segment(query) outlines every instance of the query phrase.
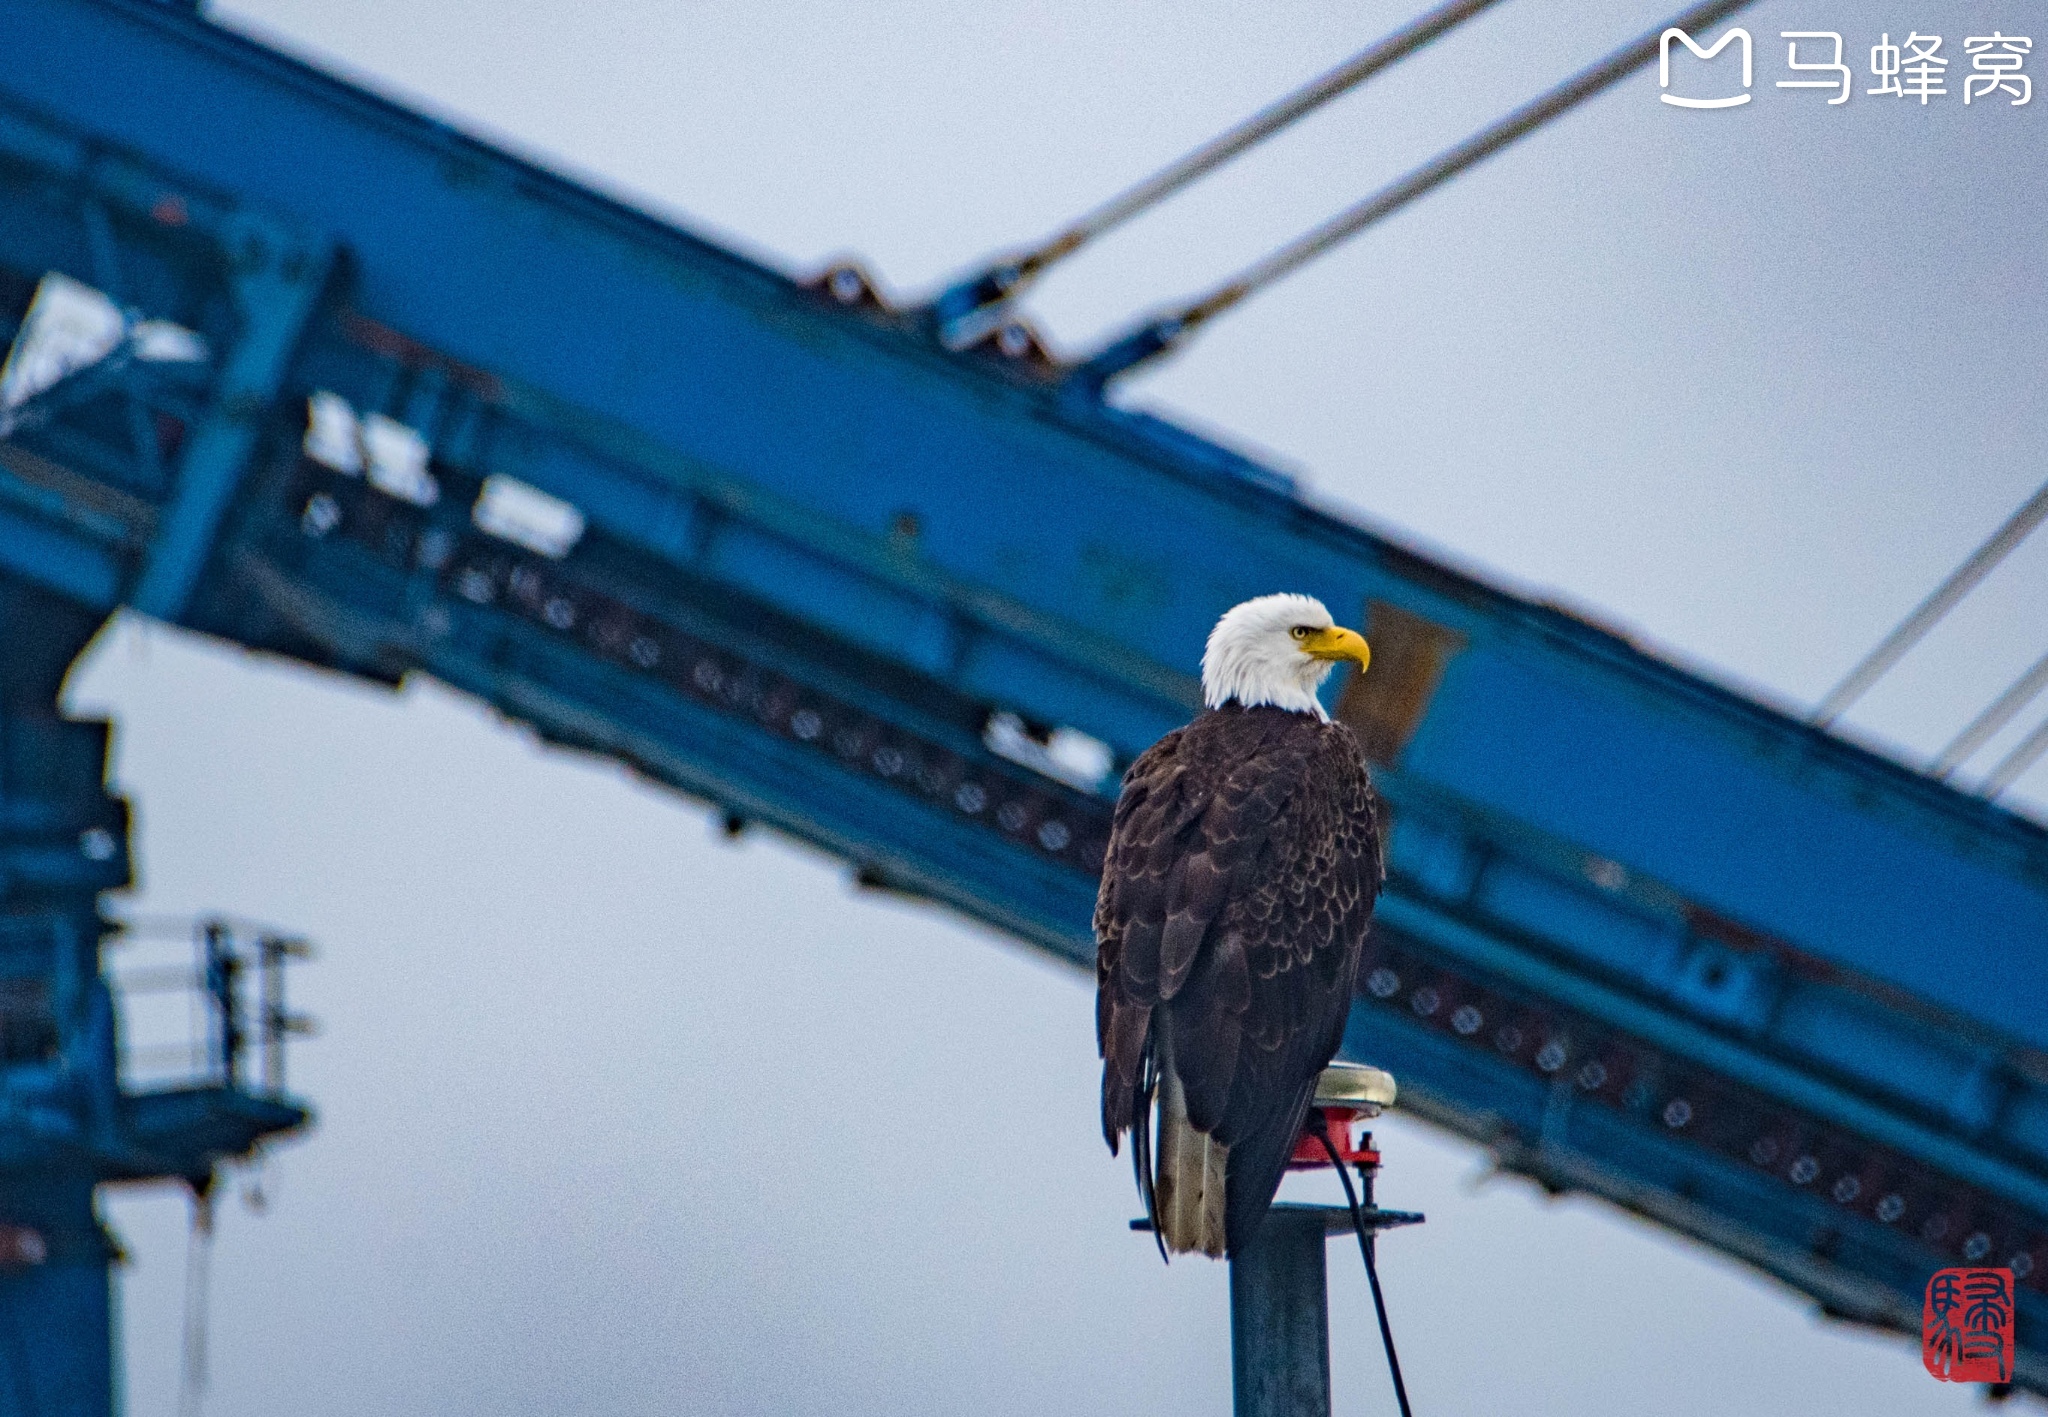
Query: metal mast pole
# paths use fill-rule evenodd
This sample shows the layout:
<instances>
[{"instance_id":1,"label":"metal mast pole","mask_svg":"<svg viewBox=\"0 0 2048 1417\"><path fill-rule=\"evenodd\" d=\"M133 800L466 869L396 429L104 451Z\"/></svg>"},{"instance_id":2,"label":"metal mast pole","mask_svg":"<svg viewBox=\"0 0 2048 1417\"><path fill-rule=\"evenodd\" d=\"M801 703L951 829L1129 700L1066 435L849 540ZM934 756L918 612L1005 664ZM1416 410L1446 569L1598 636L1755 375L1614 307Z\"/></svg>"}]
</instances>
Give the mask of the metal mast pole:
<instances>
[{"instance_id":1,"label":"metal mast pole","mask_svg":"<svg viewBox=\"0 0 2048 1417\"><path fill-rule=\"evenodd\" d=\"M1269 1214L1255 1244L1230 1260L1234 1417L1329 1417L1331 1409L1326 1254L1329 1213L1321 1208L1276 1206Z\"/></svg>"}]
</instances>

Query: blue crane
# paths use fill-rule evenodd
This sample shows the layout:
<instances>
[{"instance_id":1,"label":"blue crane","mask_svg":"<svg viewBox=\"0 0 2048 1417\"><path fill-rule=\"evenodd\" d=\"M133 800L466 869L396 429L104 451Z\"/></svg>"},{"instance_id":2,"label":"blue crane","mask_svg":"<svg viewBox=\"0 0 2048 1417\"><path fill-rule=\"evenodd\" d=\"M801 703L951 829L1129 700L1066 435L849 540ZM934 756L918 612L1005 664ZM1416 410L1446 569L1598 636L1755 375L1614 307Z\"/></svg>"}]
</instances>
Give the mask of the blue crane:
<instances>
[{"instance_id":1,"label":"blue crane","mask_svg":"<svg viewBox=\"0 0 2048 1417\"><path fill-rule=\"evenodd\" d=\"M1286 586L1364 620L1375 669L1334 689L1333 707L1365 741L1393 815L1389 875L1346 1050L1399 1074L1405 1103L1549 1188L1589 1191L1746 1261L1856 1322L1916 1330L1927 1277L1944 1265L2008 1264L2019 1278L2018 1384L2048 1392L2048 832L2038 824L1686 672L1585 619L1515 595L1306 504L1282 475L1165 421L1117 407L1008 323L956 348L923 312L891 309L852 265L802 284L156 0L0 0L11 63L0 82L0 418L0 1316L25 1335L0 1412L107 1411L106 1245L91 1210L95 1184L156 1175L191 1179L306 1120L304 1105L235 1077L164 1100L125 1085L110 1041L96 894L128 879L126 813L102 786L106 728L57 716L57 683L106 615L124 606L223 640L386 684L430 673L563 745L594 752L846 859L865 884L937 900L1085 966L1095 883L1121 765L1195 710L1201 638L1223 607Z\"/></svg>"}]
</instances>

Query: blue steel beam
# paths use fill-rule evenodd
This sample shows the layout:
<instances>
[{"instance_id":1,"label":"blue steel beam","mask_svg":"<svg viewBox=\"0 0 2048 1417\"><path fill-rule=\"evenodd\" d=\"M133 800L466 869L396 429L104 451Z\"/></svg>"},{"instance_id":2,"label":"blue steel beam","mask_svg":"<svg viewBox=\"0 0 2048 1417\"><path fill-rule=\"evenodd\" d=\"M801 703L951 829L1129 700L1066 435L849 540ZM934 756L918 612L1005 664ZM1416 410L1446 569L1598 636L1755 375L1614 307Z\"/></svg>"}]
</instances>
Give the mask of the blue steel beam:
<instances>
[{"instance_id":1,"label":"blue steel beam","mask_svg":"<svg viewBox=\"0 0 2048 1417\"><path fill-rule=\"evenodd\" d=\"M993 715L1085 731L1124 761L1195 707L1193 668L1206 627L1236 598L1286 585L1365 616L1377 664L1335 704L1369 742L1394 813L1390 889L1352 1036L1357 1050L1398 1066L1417 1109L1489 1144L1504 1165L1606 1196L1760 1265L1847 1316L1910 1328L1925 1275L1945 1263L2012 1260L2022 1276L2022 1381L2048 1388L2048 832L1684 671L1589 623L1504 592L1301 502L1278 474L1172 426L1082 397L1027 346L946 351L849 273L805 287L201 21L137 0L0 0L0 29L19 53L0 126L0 255L19 297L48 269L93 282L92 208L130 267L155 274L124 301L205 334L221 370L191 407L143 389L175 432L219 418L249 430L249 456L156 473L111 417L69 414L0 442L0 567L100 609L141 596L193 628L388 682L421 670L476 694L559 742L597 751L850 859L869 882L938 898L1080 963L1113 784L1075 788L994 752ZM583 532L562 555L491 534L474 511L489 479L511 479L575 507ZM409 430L425 461L399 471L308 441L308 399L337 398L355 429ZM250 279L232 233L269 231L306 277Z\"/></svg>"}]
</instances>

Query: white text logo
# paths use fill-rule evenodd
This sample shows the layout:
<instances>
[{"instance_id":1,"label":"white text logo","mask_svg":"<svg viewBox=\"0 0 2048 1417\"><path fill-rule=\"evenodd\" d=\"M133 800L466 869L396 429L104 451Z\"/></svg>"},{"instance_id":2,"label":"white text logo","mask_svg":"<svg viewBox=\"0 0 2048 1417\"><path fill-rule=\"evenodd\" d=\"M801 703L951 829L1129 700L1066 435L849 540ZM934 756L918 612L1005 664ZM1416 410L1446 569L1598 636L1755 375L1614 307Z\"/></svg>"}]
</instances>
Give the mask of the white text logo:
<instances>
[{"instance_id":1,"label":"white text logo","mask_svg":"<svg viewBox=\"0 0 2048 1417\"><path fill-rule=\"evenodd\" d=\"M1955 92L1949 85L1952 56L1969 64L1967 72L1956 62L1962 103L1969 106L1985 99L2010 107L2026 106L2032 99L2031 77L2022 71L2035 43L2031 37L2006 35L2001 31L1964 37L1960 57L1951 49L1944 53L1944 37L1912 30L1897 44L1883 31L1869 51L1869 72L1873 82L1862 91L1872 98L1893 97L1926 106ZM1724 109L1748 104L1752 97L1752 38L1745 29L1730 29L1705 48L1678 27L1665 29L1658 42L1660 102L1685 109ZM1846 105L1854 92L1854 75L1845 57L1845 39L1838 31L1781 31L1778 36L1787 42L1785 66L1795 76L1774 82L1777 89L1829 91L1826 106ZM1672 41L1677 40L1696 59L1709 62L1736 41L1741 43L1743 92L1722 98L1690 98L1670 94Z\"/></svg>"}]
</instances>

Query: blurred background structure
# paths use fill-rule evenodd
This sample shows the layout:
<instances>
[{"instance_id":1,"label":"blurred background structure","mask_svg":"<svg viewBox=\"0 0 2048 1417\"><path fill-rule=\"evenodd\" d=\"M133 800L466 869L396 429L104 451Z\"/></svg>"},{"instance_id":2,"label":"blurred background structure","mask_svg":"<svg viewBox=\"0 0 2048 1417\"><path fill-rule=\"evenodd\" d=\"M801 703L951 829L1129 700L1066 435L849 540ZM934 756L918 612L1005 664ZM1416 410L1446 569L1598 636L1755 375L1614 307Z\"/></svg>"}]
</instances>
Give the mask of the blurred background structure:
<instances>
[{"instance_id":1,"label":"blurred background structure","mask_svg":"<svg viewBox=\"0 0 2048 1417\"><path fill-rule=\"evenodd\" d=\"M1377 668L1332 703L1367 737L1396 815L1391 886L1349 1049L1395 1070L1424 1129L1388 1128L1384 1201L1433 1212L1385 1261L1423 1409L1918 1410L1943 1397L1898 1341L1809 1325L1759 1270L1838 1317L1911 1331L1932 1268L2007 1261L2022 1278L2022 1384L2041 1388L2048 1225L2048 845L2030 789L2028 699L2048 563L2029 541L1842 719L1832 687L2040 485L2048 295L2024 234L2039 228L2037 108L1821 100L1764 86L1742 112L1675 112L1643 72L1154 364L1103 388L1084 356L1665 17L1623 4L1557 18L1505 5L1030 292L1046 328L940 326L905 291L938 292L1412 16L984 10L971 17L635 12L190 10L133 0L0 5L16 63L0 83L7 432L0 450L9 689L10 1084L15 1254L0 1304L55 1315L30 1286L63 1284L77 1325L106 1303L92 1181L208 1177L304 1113L223 1041L207 1077L166 1089L118 1070L94 896L128 877L126 811L101 786L104 728L55 715L63 672L109 612L129 607L68 687L70 714L119 711L115 779L146 811L151 915L229 903L327 941L306 993L332 1035L298 1072L323 1114L261 1234L224 1240L211 1364L218 1408L1096 1409L1221 1398L1220 1284L1123 1234L1126 1175L1097 1151L1083 974L1091 880L1118 769L1188 710L1202 632L1235 599L1286 584L1365 621ZM177 1388L168 1203L112 1201L134 1240L129 1410L166 1412ZM709 803L735 857L632 778L478 730L476 704ZM106 1367L16 1323L17 1407ZM238 1123L180 1117L187 1148L138 1148L146 1099L175 1093ZM1745 15L1769 82L1783 30L1849 23L1766 4ZM1475 1155L1574 1200L1543 1208L1522 1183L1445 1191ZM932 899L1038 951L970 951ZM2025 19L1961 5L1926 20L1961 38ZM1339 1399L1369 1410L1364 1341L1339 1349ZM711 245L643 212L673 207L738 235ZM217 955L194 976L227 1020ZM1193 421L1282 451L1234 453ZM975 1115L990 1068L1007 1105Z\"/></svg>"}]
</instances>

